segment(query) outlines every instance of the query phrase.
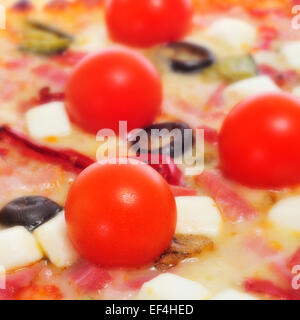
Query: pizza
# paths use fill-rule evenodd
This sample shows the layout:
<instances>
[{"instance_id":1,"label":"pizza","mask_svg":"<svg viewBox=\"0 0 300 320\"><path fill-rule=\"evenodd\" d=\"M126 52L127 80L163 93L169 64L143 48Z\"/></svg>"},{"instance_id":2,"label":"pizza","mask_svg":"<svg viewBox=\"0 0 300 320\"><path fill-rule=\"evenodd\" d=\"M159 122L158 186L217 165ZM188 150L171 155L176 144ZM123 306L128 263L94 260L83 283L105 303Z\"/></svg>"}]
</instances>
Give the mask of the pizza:
<instances>
[{"instance_id":1,"label":"pizza","mask_svg":"<svg viewBox=\"0 0 300 320\"><path fill-rule=\"evenodd\" d=\"M291 12L296 2L285 0L255 1L179 0L150 1L90 0L1 0L1 8L7 17L0 34L0 300L70 300L85 299L196 300L299 300L300 239L300 33ZM160 135L149 140L155 130Z\"/></svg>"}]
</instances>

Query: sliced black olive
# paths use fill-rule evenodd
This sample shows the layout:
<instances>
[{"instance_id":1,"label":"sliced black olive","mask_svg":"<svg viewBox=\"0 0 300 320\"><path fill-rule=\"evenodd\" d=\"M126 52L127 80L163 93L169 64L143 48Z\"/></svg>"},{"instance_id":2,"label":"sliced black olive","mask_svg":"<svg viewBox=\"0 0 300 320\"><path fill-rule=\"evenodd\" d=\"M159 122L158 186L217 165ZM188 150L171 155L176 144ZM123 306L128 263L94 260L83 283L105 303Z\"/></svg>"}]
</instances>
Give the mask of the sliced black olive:
<instances>
[{"instance_id":1,"label":"sliced black olive","mask_svg":"<svg viewBox=\"0 0 300 320\"><path fill-rule=\"evenodd\" d=\"M70 44L73 39L73 37L68 34L57 29L39 22L33 21L27 21L27 22L24 28L23 36L23 40L21 44L21 49L29 52L48 55L53 54L60 53L64 51L68 48Z\"/></svg>"},{"instance_id":2,"label":"sliced black olive","mask_svg":"<svg viewBox=\"0 0 300 320\"><path fill-rule=\"evenodd\" d=\"M62 210L62 207L53 201L45 197L39 196L28 196L18 198L10 202L4 207L0 211L0 223L6 226L13 226L20 225L26 227L30 231L31 231L55 216Z\"/></svg>"},{"instance_id":3,"label":"sliced black olive","mask_svg":"<svg viewBox=\"0 0 300 320\"><path fill-rule=\"evenodd\" d=\"M138 153L142 154L146 153L163 154L168 155L173 158L177 157L177 153L183 154L191 149L193 145L193 133L191 128L187 124L178 122L163 122L165 123L160 123L149 126L143 129L147 133L148 137L148 145L143 145L142 139L140 139L139 132L133 136L132 135L129 139L132 145L134 144L137 149ZM153 142L158 139L156 146L156 149L153 149ZM166 131L169 136L164 137L164 132L162 130ZM163 141L165 137L168 144L164 145Z\"/></svg>"},{"instance_id":4,"label":"sliced black olive","mask_svg":"<svg viewBox=\"0 0 300 320\"><path fill-rule=\"evenodd\" d=\"M192 72L201 71L204 69L213 65L216 60L216 58L213 52L207 48L203 46L192 43L186 42L178 42L176 43L171 43L167 45L167 49L168 48L172 49L173 53L169 58L170 63L170 67L173 71L177 72L188 73Z\"/></svg>"}]
</instances>

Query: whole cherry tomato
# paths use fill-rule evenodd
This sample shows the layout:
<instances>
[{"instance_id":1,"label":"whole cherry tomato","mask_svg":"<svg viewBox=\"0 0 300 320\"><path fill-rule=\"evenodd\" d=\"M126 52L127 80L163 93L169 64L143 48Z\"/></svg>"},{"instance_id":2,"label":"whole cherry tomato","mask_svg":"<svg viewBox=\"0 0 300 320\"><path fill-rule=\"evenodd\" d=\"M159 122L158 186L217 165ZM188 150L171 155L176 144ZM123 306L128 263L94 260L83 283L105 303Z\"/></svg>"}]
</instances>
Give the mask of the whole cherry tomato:
<instances>
[{"instance_id":1,"label":"whole cherry tomato","mask_svg":"<svg viewBox=\"0 0 300 320\"><path fill-rule=\"evenodd\" d=\"M220 133L219 146L222 170L228 176L242 183L253 187L270 188L280 188L300 183L300 100L297 98L285 93L270 93L256 96L249 99L237 105L230 113L224 122Z\"/></svg>"},{"instance_id":2,"label":"whole cherry tomato","mask_svg":"<svg viewBox=\"0 0 300 320\"><path fill-rule=\"evenodd\" d=\"M127 121L127 126L129 131L135 128L142 128L152 123L160 113L162 98L162 84L158 73L152 64L143 56L128 50L122 49L111 49L90 55L76 66L68 81L66 91L66 102L67 110L72 121L87 131L94 133L103 128L113 129L118 134L119 121Z\"/></svg>"},{"instance_id":3,"label":"whole cherry tomato","mask_svg":"<svg viewBox=\"0 0 300 320\"><path fill-rule=\"evenodd\" d=\"M168 42L175 42L184 36L188 30L190 25L193 9L191 0L108 0L106 7L106 21L110 34L114 40L131 45L145 47Z\"/></svg>"},{"instance_id":4,"label":"whole cherry tomato","mask_svg":"<svg viewBox=\"0 0 300 320\"><path fill-rule=\"evenodd\" d=\"M168 248L174 234L177 220L175 200L169 185L156 171L149 166L136 160L129 159L127 164L96 163L89 167L80 174L73 184L68 195L65 209L68 231L72 242L81 255L93 263L106 267L137 267L152 262Z\"/></svg>"}]
</instances>

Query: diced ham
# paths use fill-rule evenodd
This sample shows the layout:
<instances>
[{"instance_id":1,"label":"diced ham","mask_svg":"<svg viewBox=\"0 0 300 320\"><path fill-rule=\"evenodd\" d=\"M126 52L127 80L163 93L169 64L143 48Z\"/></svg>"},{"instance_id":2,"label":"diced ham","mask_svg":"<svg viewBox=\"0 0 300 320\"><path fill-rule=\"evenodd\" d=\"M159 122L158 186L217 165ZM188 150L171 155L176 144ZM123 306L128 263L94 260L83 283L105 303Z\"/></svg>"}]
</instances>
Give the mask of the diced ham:
<instances>
[{"instance_id":1,"label":"diced ham","mask_svg":"<svg viewBox=\"0 0 300 320\"><path fill-rule=\"evenodd\" d=\"M61 69L50 64L42 64L32 69L32 72L38 76L49 81L58 86L63 87L64 87L67 81L68 77L68 76L67 72Z\"/></svg>"},{"instance_id":2,"label":"diced ham","mask_svg":"<svg viewBox=\"0 0 300 320\"><path fill-rule=\"evenodd\" d=\"M224 216L228 219L232 221L240 221L249 219L253 218L256 214L255 209L236 192L228 181L225 180L220 171L216 170L209 170L204 172L196 178L196 182L207 194L213 198L220 207Z\"/></svg>"},{"instance_id":3,"label":"diced ham","mask_svg":"<svg viewBox=\"0 0 300 320\"><path fill-rule=\"evenodd\" d=\"M94 293L107 287L111 283L112 279L111 275L106 271L86 261L81 261L66 271L66 275L71 279L74 284L81 292L86 293Z\"/></svg>"},{"instance_id":4,"label":"diced ham","mask_svg":"<svg viewBox=\"0 0 300 320\"><path fill-rule=\"evenodd\" d=\"M75 51L68 51L62 54L53 56L52 59L54 61L60 64L67 66L74 66L80 62L81 60L87 56L87 53L83 52Z\"/></svg>"},{"instance_id":5,"label":"diced ham","mask_svg":"<svg viewBox=\"0 0 300 320\"><path fill-rule=\"evenodd\" d=\"M6 288L4 289L0 289L0 300L8 300L13 299L16 294L23 288L29 286L41 270L43 266L42 262L34 265L20 270L7 275L6 276Z\"/></svg>"}]
</instances>

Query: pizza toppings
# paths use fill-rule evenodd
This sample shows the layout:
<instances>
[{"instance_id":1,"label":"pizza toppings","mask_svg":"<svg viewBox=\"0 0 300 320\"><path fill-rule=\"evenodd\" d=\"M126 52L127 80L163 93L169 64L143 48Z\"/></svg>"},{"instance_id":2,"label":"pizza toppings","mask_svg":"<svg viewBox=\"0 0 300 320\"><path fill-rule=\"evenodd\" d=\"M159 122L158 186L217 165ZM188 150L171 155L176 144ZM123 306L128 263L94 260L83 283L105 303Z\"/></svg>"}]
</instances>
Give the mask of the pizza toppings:
<instances>
[{"instance_id":1,"label":"pizza toppings","mask_svg":"<svg viewBox=\"0 0 300 320\"><path fill-rule=\"evenodd\" d=\"M192 0L168 0L160 1L138 0L140 1L132 0L127 1L117 0L108 0L106 6L106 22L109 33L114 40L133 46L147 47L162 43L175 42L184 36L190 27L193 9Z\"/></svg>"},{"instance_id":2,"label":"pizza toppings","mask_svg":"<svg viewBox=\"0 0 300 320\"><path fill-rule=\"evenodd\" d=\"M175 72L189 73L194 72L201 71L209 67L214 64L216 58L213 52L209 49L203 46L196 44L188 42L178 42L174 43L167 44L167 48L170 52L169 60L170 68ZM187 55L190 58L186 58Z\"/></svg>"},{"instance_id":3,"label":"pizza toppings","mask_svg":"<svg viewBox=\"0 0 300 320\"><path fill-rule=\"evenodd\" d=\"M215 295L212 300L233 300L237 301L242 300L258 300L257 298L252 295L233 289L227 289L225 290L224 290Z\"/></svg>"},{"instance_id":4,"label":"pizza toppings","mask_svg":"<svg viewBox=\"0 0 300 320\"><path fill-rule=\"evenodd\" d=\"M218 236L221 230L222 224L222 216L213 199L208 197L196 196L186 196L184 197L176 197L177 215L178 217L176 230L176 234L193 235L200 235L210 237L214 237Z\"/></svg>"},{"instance_id":5,"label":"pizza toppings","mask_svg":"<svg viewBox=\"0 0 300 320\"><path fill-rule=\"evenodd\" d=\"M176 224L176 207L173 195L167 183L155 170L143 163L132 159L122 159L128 164L112 164L100 162L91 166L81 173L70 188L66 203L66 219L70 237L75 247L81 255L90 261L101 266L120 267L138 267L152 262L168 248L174 235Z\"/></svg>"},{"instance_id":6,"label":"pizza toppings","mask_svg":"<svg viewBox=\"0 0 300 320\"><path fill-rule=\"evenodd\" d=\"M12 270L27 266L32 264L42 259L43 255L33 235L25 228L21 226L18 226L6 229L0 231L0 265L4 267L7 270Z\"/></svg>"},{"instance_id":7,"label":"pizza toppings","mask_svg":"<svg viewBox=\"0 0 300 320\"><path fill-rule=\"evenodd\" d=\"M21 49L30 52L40 54L53 54L62 52L66 50L69 46L73 38L69 35L54 28L43 24L39 22L32 21L28 21L24 29L23 40L21 44Z\"/></svg>"},{"instance_id":8,"label":"pizza toppings","mask_svg":"<svg viewBox=\"0 0 300 320\"><path fill-rule=\"evenodd\" d=\"M69 119L65 109L64 103L59 101L55 101L42 105L36 107L29 110L25 115L26 123L31 137L39 139L53 137L68 136L71 132L71 128Z\"/></svg>"},{"instance_id":9,"label":"pizza toppings","mask_svg":"<svg viewBox=\"0 0 300 320\"><path fill-rule=\"evenodd\" d=\"M253 187L270 188L280 188L300 183L300 154L298 148L294 147L300 144L300 105L299 100L291 95L283 93L270 93L262 95L255 96L243 102L234 108L224 121L219 138L219 147L222 169L225 174L234 179L242 183Z\"/></svg>"},{"instance_id":10,"label":"pizza toppings","mask_svg":"<svg viewBox=\"0 0 300 320\"><path fill-rule=\"evenodd\" d=\"M199 255L205 250L211 250L213 247L213 243L210 239L206 237L201 235L177 234L174 238L170 247L160 258L156 260L155 265L156 269L162 272L164 272L174 267L184 260L188 258L194 257Z\"/></svg>"},{"instance_id":11,"label":"pizza toppings","mask_svg":"<svg viewBox=\"0 0 300 320\"><path fill-rule=\"evenodd\" d=\"M68 82L66 92L67 110L72 120L82 128L87 131L95 133L104 128L113 129L116 134L119 130L119 121L127 121L128 132L136 128L142 128L153 123L155 119L160 113L162 98L162 87L158 72L155 69L147 59L140 55L131 51L123 49L110 49L89 56L76 66L71 75Z\"/></svg>"},{"instance_id":12,"label":"pizza toppings","mask_svg":"<svg viewBox=\"0 0 300 320\"><path fill-rule=\"evenodd\" d=\"M71 243L69 239L67 234L67 230L65 220L64 212L62 212L55 217L42 225L34 231L34 235L37 241L47 256L54 265L61 268L69 266L73 264L77 260L78 256Z\"/></svg>"},{"instance_id":13,"label":"pizza toppings","mask_svg":"<svg viewBox=\"0 0 300 320\"><path fill-rule=\"evenodd\" d=\"M169 273L165 273L160 275L149 281L144 284L141 289L138 295L138 299L149 300L206 300L210 298L210 293L208 289L198 282L187 279L174 274Z\"/></svg>"},{"instance_id":14,"label":"pizza toppings","mask_svg":"<svg viewBox=\"0 0 300 320\"><path fill-rule=\"evenodd\" d=\"M0 210L0 223L6 226L17 226L17 225L26 227L30 232L50 219L54 217L57 213L61 211L62 209L58 204L51 200L47 198L40 196L27 196L18 198L10 202L6 205Z\"/></svg>"}]
</instances>

